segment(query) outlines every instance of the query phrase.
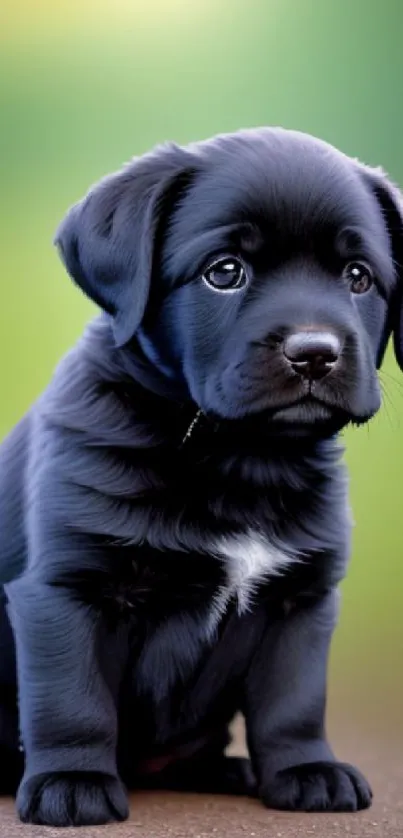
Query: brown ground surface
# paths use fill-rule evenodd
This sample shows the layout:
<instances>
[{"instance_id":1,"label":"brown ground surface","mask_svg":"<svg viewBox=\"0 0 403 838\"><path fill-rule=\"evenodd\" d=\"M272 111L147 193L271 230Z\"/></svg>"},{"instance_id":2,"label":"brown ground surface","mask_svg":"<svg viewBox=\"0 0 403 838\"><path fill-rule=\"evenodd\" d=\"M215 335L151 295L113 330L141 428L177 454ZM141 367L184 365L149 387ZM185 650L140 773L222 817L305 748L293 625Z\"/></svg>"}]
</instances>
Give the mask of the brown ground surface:
<instances>
[{"instance_id":1,"label":"brown ground surface","mask_svg":"<svg viewBox=\"0 0 403 838\"><path fill-rule=\"evenodd\" d=\"M0 838L60 838L77 834L81 838L208 838L264 838L308 838L312 835L321 838L403 838L403 738L382 733L349 731L343 726L333 731L331 738L337 752L342 758L356 763L366 774L373 786L375 798L372 808L365 812L356 814L304 815L268 811L258 802L252 800L180 794L144 793L131 795L131 818L124 824L78 829L57 829L23 825L16 818L13 799L0 801ZM233 751L240 754L243 750L242 729L239 725Z\"/></svg>"}]
</instances>

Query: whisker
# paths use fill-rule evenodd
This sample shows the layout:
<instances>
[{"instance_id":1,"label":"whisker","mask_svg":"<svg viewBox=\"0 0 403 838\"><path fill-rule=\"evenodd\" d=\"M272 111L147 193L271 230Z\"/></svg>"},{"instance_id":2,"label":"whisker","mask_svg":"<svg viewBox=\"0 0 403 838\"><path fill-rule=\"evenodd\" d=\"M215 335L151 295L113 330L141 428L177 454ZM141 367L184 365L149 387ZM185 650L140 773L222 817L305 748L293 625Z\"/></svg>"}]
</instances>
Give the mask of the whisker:
<instances>
[{"instance_id":1,"label":"whisker","mask_svg":"<svg viewBox=\"0 0 403 838\"><path fill-rule=\"evenodd\" d=\"M385 382L380 381L383 399L383 404L385 415L387 418L391 429L395 429L400 427L400 413L397 408L392 398L390 393L387 388ZM390 412L390 408L394 409L393 410L393 418Z\"/></svg>"},{"instance_id":2,"label":"whisker","mask_svg":"<svg viewBox=\"0 0 403 838\"><path fill-rule=\"evenodd\" d=\"M389 378L402 394L403 394L403 381L398 378L397 378L392 374L386 370L381 370L379 375L381 379L385 376Z\"/></svg>"}]
</instances>

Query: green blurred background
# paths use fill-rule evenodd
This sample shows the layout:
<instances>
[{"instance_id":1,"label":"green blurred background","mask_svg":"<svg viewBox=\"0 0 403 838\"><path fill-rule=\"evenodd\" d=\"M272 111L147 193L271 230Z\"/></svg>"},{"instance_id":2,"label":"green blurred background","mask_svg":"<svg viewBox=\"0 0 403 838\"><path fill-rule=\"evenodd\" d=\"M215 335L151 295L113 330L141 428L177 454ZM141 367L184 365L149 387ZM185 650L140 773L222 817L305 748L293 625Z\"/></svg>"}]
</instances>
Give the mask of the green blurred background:
<instances>
[{"instance_id":1,"label":"green blurred background","mask_svg":"<svg viewBox=\"0 0 403 838\"><path fill-rule=\"evenodd\" d=\"M0 435L4 435L45 386L56 362L79 334L94 310L67 279L52 246L53 231L70 203L78 199L95 179L165 138L185 142L220 132L262 124L278 124L311 132L370 164L382 164L394 179L403 185L403 47L403 3L399 0L165 0L9 0L1 13L0 34L2 174L1 227L1 302L0 357L1 394ZM402 488L403 474L403 379L390 352L382 378L385 397L383 412L369 427L346 433L356 525L353 562L344 589L342 619L332 653L331 706L362 722L362 699L374 727L379 727L381 709L388 720L397 717L403 694L402 655L403 635Z\"/></svg>"}]
</instances>

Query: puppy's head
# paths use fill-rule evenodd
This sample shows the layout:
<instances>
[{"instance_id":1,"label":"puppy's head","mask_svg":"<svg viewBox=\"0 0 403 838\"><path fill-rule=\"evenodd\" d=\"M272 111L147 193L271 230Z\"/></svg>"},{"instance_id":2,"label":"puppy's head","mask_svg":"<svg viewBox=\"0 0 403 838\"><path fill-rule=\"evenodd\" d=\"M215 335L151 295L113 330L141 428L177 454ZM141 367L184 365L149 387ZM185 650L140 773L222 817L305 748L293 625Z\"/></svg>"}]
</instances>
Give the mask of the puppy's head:
<instances>
[{"instance_id":1,"label":"puppy's head","mask_svg":"<svg viewBox=\"0 0 403 838\"><path fill-rule=\"evenodd\" d=\"M111 316L116 342L131 352L135 342L159 372L188 395L202 411L226 421L262 424L274 433L332 434L350 422L361 423L371 418L381 405L377 373L391 332L398 364L403 368L403 209L400 193L380 171L367 168L324 143L304 134L278 129L258 129L227 135L183 148L168 144L128 164L124 169L100 182L68 213L55 238L69 272L84 291Z\"/></svg>"}]
</instances>

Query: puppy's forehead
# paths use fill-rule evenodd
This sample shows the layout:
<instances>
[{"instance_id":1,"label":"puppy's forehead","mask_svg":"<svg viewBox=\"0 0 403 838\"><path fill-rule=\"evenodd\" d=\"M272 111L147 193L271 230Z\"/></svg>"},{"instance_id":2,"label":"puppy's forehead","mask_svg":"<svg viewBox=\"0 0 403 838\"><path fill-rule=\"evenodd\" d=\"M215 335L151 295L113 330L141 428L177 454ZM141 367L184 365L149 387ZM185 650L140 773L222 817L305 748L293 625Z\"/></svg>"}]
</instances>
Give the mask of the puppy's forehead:
<instances>
[{"instance_id":1,"label":"puppy's forehead","mask_svg":"<svg viewBox=\"0 0 403 838\"><path fill-rule=\"evenodd\" d=\"M241 132L237 135L225 136L204 144L202 148L203 169L182 205L181 215L189 235L198 234L209 227L253 220L272 230L280 226L283 233L308 233L310 229L331 224L336 227L352 225L365 228L368 234L379 237L381 228L379 211L376 201L372 200L353 161L329 145L312 137L296 132L269 129L261 131Z\"/></svg>"}]
</instances>

